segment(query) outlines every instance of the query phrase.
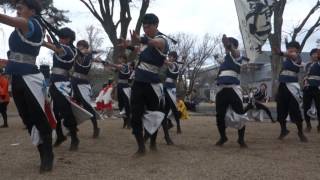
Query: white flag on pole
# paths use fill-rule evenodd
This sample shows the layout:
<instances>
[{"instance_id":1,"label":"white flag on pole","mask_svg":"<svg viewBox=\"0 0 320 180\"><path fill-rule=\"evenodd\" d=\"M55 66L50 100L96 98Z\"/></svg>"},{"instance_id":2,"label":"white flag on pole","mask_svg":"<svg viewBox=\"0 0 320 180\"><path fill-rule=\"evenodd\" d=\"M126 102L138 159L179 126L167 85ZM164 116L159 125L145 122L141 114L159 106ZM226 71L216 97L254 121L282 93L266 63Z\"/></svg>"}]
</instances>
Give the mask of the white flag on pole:
<instances>
[{"instance_id":1,"label":"white flag on pole","mask_svg":"<svg viewBox=\"0 0 320 180\"><path fill-rule=\"evenodd\" d=\"M261 52L261 48L267 39L272 29L271 22L271 18L273 11L272 7L274 0L234 0L237 12L239 23L240 29L242 36L247 56L251 62L254 62Z\"/></svg>"}]
</instances>

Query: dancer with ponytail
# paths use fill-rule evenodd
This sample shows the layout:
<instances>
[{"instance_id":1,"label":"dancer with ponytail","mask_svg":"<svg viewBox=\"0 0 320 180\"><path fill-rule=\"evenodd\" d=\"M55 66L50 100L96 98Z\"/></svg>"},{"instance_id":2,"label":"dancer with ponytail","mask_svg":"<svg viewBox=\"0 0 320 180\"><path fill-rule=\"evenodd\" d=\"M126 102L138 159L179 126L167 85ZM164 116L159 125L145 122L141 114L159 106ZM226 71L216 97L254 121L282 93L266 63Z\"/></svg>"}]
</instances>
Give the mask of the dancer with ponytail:
<instances>
[{"instance_id":1,"label":"dancer with ponytail","mask_svg":"<svg viewBox=\"0 0 320 180\"><path fill-rule=\"evenodd\" d=\"M50 109L46 96L44 76L40 72L35 64L37 55L38 56L45 34L36 16L40 16L41 9L41 5L40 1L34 0L19 0L14 2L17 10L17 17L8 16L0 13L0 23L2 23L14 27L15 29L10 36L9 41L9 60L6 67L6 73L12 76L12 92L13 98L20 116L32 137L33 144L37 145L41 160L40 169L40 173L51 171L53 166L54 155L52 149L52 128L55 128L56 123L54 118L51 113Z\"/></svg>"},{"instance_id":2,"label":"dancer with ponytail","mask_svg":"<svg viewBox=\"0 0 320 180\"><path fill-rule=\"evenodd\" d=\"M89 71L90 71L93 59L93 54L92 50L89 49L89 44L86 40L81 40L77 42L77 47L78 53L76 57L75 58L74 67L74 71L71 78L71 82L73 91L73 98L89 112L92 114L91 121L93 125L93 138L97 138L99 136L100 130L98 127L97 119L98 117L96 112L92 106L91 105L91 87L88 76Z\"/></svg>"},{"instance_id":3,"label":"dancer with ponytail","mask_svg":"<svg viewBox=\"0 0 320 180\"><path fill-rule=\"evenodd\" d=\"M59 38L59 44L54 44L50 37L47 37L48 41L43 43L43 47L44 46L54 51L53 60L53 66L51 72L51 77L50 93L53 99L54 113L58 121L56 131L57 135L57 139L54 145L56 147L58 146L66 140L66 138L63 134L62 129L62 118L63 120L63 125L69 130L71 138L71 144L69 150L71 151L75 151L78 149L79 141L77 134L77 122L72 110L70 99L72 91L71 87L70 78L69 72L73 66L75 57L77 52L75 47L73 45L75 38L75 32L69 28L65 27L57 31L53 29L57 34ZM54 39L55 37L51 37Z\"/></svg>"}]
</instances>

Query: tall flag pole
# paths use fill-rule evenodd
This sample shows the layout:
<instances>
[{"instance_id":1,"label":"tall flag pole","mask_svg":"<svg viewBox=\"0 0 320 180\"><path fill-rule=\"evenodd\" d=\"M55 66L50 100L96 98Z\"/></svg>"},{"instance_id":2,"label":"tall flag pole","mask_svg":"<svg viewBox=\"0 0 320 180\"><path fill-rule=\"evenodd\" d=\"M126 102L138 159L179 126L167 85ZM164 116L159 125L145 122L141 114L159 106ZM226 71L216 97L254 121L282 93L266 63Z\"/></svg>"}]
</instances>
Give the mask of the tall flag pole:
<instances>
[{"instance_id":1,"label":"tall flag pole","mask_svg":"<svg viewBox=\"0 0 320 180\"><path fill-rule=\"evenodd\" d=\"M262 52L261 48L264 44L268 38L272 30L271 19L273 12L273 6L274 0L234 0L237 13L238 17L239 25L247 57L249 58L251 62L255 62L257 58Z\"/></svg>"}]
</instances>

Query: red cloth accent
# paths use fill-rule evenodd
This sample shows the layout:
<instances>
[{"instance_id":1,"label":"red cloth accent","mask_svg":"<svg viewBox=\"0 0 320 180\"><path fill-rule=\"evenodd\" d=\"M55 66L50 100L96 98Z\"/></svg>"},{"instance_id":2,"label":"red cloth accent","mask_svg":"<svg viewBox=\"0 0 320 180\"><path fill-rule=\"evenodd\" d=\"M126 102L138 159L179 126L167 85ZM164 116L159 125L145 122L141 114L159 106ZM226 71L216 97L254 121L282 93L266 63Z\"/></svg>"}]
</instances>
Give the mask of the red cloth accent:
<instances>
[{"instance_id":1,"label":"red cloth accent","mask_svg":"<svg viewBox=\"0 0 320 180\"><path fill-rule=\"evenodd\" d=\"M97 102L96 105L96 109L99 111L108 109L106 110L112 110L113 109L112 106L112 102L108 103L109 104L105 104L102 102Z\"/></svg>"},{"instance_id":2,"label":"red cloth accent","mask_svg":"<svg viewBox=\"0 0 320 180\"><path fill-rule=\"evenodd\" d=\"M9 83L7 77L3 75L0 75L0 101L3 102L8 102L10 101L9 90L8 91Z\"/></svg>"},{"instance_id":3,"label":"red cloth accent","mask_svg":"<svg viewBox=\"0 0 320 180\"><path fill-rule=\"evenodd\" d=\"M106 104L105 103L100 101L101 102L97 102L96 105L96 110L100 111L105 110L110 110L114 109L112 107L112 102L110 102ZM99 94L100 94L102 91L104 95L108 90L110 88L112 88L112 84L111 84L107 86L102 89Z\"/></svg>"},{"instance_id":4,"label":"red cloth accent","mask_svg":"<svg viewBox=\"0 0 320 180\"><path fill-rule=\"evenodd\" d=\"M55 130L57 123L57 122L53 114L50 103L46 101L45 102L45 113L46 113L49 124L53 130L54 128Z\"/></svg>"}]
</instances>

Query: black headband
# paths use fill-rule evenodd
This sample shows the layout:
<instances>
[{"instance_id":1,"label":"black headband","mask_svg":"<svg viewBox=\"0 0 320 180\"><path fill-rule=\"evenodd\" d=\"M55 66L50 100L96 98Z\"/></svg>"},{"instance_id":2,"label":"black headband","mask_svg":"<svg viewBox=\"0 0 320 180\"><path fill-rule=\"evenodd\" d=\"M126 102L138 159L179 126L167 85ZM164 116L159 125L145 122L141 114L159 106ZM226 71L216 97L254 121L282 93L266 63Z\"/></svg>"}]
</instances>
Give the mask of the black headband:
<instances>
[{"instance_id":1,"label":"black headband","mask_svg":"<svg viewBox=\"0 0 320 180\"><path fill-rule=\"evenodd\" d=\"M159 20L157 16L155 14L151 13L147 14L146 13L142 20L142 23L145 24L151 24L156 25L154 24L159 24Z\"/></svg>"},{"instance_id":2,"label":"black headband","mask_svg":"<svg viewBox=\"0 0 320 180\"><path fill-rule=\"evenodd\" d=\"M35 0L18 0L17 3L21 3L26 5L29 9L31 9L35 10L35 11L37 15L40 15L42 10L42 7L39 1Z\"/></svg>"}]
</instances>

